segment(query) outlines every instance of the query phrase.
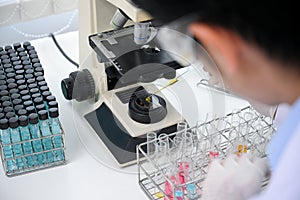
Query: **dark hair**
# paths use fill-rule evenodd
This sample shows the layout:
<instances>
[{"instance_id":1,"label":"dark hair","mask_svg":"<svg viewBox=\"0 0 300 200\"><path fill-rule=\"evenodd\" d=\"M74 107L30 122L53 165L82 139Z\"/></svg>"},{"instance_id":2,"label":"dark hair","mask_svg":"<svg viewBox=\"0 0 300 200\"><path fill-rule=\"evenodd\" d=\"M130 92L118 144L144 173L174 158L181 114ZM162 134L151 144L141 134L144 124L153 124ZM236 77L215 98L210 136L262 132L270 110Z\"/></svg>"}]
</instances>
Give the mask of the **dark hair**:
<instances>
[{"instance_id":1,"label":"dark hair","mask_svg":"<svg viewBox=\"0 0 300 200\"><path fill-rule=\"evenodd\" d=\"M299 27L300 13L299 8L290 0L283 1L275 0L274 1L260 0L203 0L134 0L135 3L150 13L155 18L165 23L173 21L183 16L190 14L197 14L202 22L224 27L238 32L244 39L255 42L259 46L272 57L277 58L284 62L288 62L300 66L300 34Z\"/></svg>"}]
</instances>

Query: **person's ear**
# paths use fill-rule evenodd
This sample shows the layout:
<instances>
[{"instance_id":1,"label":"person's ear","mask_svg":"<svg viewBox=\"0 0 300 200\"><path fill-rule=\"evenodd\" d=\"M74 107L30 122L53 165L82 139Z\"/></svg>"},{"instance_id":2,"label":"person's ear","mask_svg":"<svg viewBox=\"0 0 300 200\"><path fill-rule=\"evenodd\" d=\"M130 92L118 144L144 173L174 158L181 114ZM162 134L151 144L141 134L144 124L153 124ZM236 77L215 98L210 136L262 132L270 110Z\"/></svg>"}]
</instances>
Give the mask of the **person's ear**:
<instances>
[{"instance_id":1,"label":"person's ear","mask_svg":"<svg viewBox=\"0 0 300 200\"><path fill-rule=\"evenodd\" d=\"M238 34L224 28L201 23L197 22L190 25L190 31L204 46L209 53L217 63L217 65L222 67L226 66L228 72L234 73L238 68L239 65L243 41Z\"/></svg>"}]
</instances>

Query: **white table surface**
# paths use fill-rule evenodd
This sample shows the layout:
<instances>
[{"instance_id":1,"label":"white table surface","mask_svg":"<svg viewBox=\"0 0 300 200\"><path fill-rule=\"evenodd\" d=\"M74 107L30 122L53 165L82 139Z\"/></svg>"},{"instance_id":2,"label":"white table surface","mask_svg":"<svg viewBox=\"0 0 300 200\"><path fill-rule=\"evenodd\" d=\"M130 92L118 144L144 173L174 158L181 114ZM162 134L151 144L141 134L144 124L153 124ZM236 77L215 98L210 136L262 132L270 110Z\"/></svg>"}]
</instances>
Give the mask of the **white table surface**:
<instances>
[{"instance_id":1,"label":"white table surface","mask_svg":"<svg viewBox=\"0 0 300 200\"><path fill-rule=\"evenodd\" d=\"M67 158L68 160L66 165L55 167L9 178L4 173L2 166L0 168L0 200L62 200L79 200L83 199L94 200L104 199L108 200L123 199L148 199L138 185L138 179L136 173L125 173L106 166L95 160L88 152L85 147L81 142L75 128L75 124L73 117L72 103L65 100L61 92L60 85L60 81L64 78L68 77L69 73L77 69L66 60L58 50L50 38L42 38L31 42L37 50L40 59L45 71L45 77L50 89L57 99L60 107L60 120L65 132ZM57 36L58 41L67 54L76 61L78 61L78 32L71 32ZM245 102L237 100L228 100L232 107L242 107L246 105ZM89 129L81 131L92 131Z\"/></svg>"}]
</instances>

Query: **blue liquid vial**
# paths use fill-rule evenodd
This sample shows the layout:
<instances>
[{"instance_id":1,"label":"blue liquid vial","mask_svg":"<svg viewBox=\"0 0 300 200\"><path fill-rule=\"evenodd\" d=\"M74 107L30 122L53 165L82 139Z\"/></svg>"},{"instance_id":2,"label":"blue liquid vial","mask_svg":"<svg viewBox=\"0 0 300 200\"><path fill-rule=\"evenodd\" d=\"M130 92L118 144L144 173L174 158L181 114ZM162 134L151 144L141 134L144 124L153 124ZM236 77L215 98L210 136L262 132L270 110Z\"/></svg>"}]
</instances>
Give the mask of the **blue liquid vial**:
<instances>
[{"instance_id":1,"label":"blue liquid vial","mask_svg":"<svg viewBox=\"0 0 300 200\"><path fill-rule=\"evenodd\" d=\"M39 120L39 125L41 132L42 136L47 138L43 138L42 140L43 148L45 151L53 149L53 147L51 137L52 134L51 133L49 125L48 114L46 110L42 110L38 112ZM47 152L45 153L46 159L46 163L50 163L53 162L54 158L53 153L51 152Z\"/></svg>"},{"instance_id":2,"label":"blue liquid vial","mask_svg":"<svg viewBox=\"0 0 300 200\"><path fill-rule=\"evenodd\" d=\"M16 163L15 160L11 159L13 158L12 145L10 145L11 143L10 132L8 128L9 128L9 124L8 120L4 118L0 120L0 130L1 142L3 146L3 153L5 161L6 167L7 172L12 172L17 169Z\"/></svg>"},{"instance_id":3,"label":"blue liquid vial","mask_svg":"<svg viewBox=\"0 0 300 200\"><path fill-rule=\"evenodd\" d=\"M21 138L23 142L22 147L23 145L23 151L25 155L29 155L24 158L24 162L26 163L26 167L30 167L34 166L34 156L32 155L33 153L33 149L30 139L31 141L31 137L28 125L28 117L23 115L19 117L19 125L20 125L19 129L21 134Z\"/></svg>"},{"instance_id":4,"label":"blue liquid vial","mask_svg":"<svg viewBox=\"0 0 300 200\"><path fill-rule=\"evenodd\" d=\"M33 140L32 143L33 147L33 151L36 153L40 153L41 154L37 154L33 157L35 157L35 165L39 166L40 165L44 164L45 160L45 155L42 153L39 152L43 152L43 150L42 143L40 139L41 135L38 122L39 122L38 115L35 113L33 113L28 116L29 120L29 129Z\"/></svg>"},{"instance_id":5,"label":"blue liquid vial","mask_svg":"<svg viewBox=\"0 0 300 200\"><path fill-rule=\"evenodd\" d=\"M11 137L11 141L13 145L12 144L13 149L13 153L14 157L18 157L16 159L16 164L18 168L19 169L23 169L25 165L24 164L23 160L21 156L23 156L23 152L21 142L20 144L21 140L19 129L18 126L19 126L18 119L17 117L11 117L9 120L9 124ZM18 143L19 144L14 144L14 143Z\"/></svg>"},{"instance_id":6,"label":"blue liquid vial","mask_svg":"<svg viewBox=\"0 0 300 200\"><path fill-rule=\"evenodd\" d=\"M65 160L63 149L62 132L59 121L59 113L58 108L54 107L56 108L49 108L50 124L51 130L53 135L52 139L54 146L54 148L61 148L54 151L55 161L60 161Z\"/></svg>"}]
</instances>

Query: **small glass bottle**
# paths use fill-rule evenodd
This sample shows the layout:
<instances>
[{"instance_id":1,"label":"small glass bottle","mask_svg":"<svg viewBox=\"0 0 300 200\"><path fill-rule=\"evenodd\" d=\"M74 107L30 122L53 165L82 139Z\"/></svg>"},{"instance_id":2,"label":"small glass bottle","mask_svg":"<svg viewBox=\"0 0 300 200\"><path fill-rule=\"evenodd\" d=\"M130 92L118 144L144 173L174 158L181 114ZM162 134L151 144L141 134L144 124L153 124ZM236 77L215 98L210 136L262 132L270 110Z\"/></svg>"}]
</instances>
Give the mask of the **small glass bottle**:
<instances>
[{"instance_id":1,"label":"small glass bottle","mask_svg":"<svg viewBox=\"0 0 300 200\"><path fill-rule=\"evenodd\" d=\"M57 108L51 108L49 109L50 121L50 125L53 136L54 135L52 139L54 146L54 148L60 148L54 151L55 156L55 160L58 161L64 160L63 146L62 137L62 132L59 121L58 116L59 116L59 112Z\"/></svg>"},{"instance_id":2,"label":"small glass bottle","mask_svg":"<svg viewBox=\"0 0 300 200\"><path fill-rule=\"evenodd\" d=\"M19 127L21 135L21 138L23 142L24 140L23 146L23 150L26 157L24 160L26 164L27 167L31 167L34 166L34 157L32 156L33 152L33 150L31 142L30 143L31 137L28 126L28 117L23 115L19 117L19 123L20 127Z\"/></svg>"},{"instance_id":3,"label":"small glass bottle","mask_svg":"<svg viewBox=\"0 0 300 200\"><path fill-rule=\"evenodd\" d=\"M36 113L33 113L28 116L29 120L29 128L33 141L32 140L33 149L35 153L39 153L41 154L36 154L35 158L36 164L34 165L41 165L43 164L45 160L44 158L44 154L40 152L44 151L43 150L42 143L40 139L41 136L38 121L39 123L38 116Z\"/></svg>"},{"instance_id":4,"label":"small glass bottle","mask_svg":"<svg viewBox=\"0 0 300 200\"><path fill-rule=\"evenodd\" d=\"M13 146L13 152L15 157L17 157L16 160L16 164L19 170L24 168L24 163L21 157L22 155L23 157L23 152L21 144L20 145L21 140L20 133L18 127L19 126L18 119L17 117L11 117L9 120L9 125L10 129L11 139ZM14 144L15 143L17 144Z\"/></svg>"},{"instance_id":5,"label":"small glass bottle","mask_svg":"<svg viewBox=\"0 0 300 200\"><path fill-rule=\"evenodd\" d=\"M46 110L42 110L38 112L39 118L39 125L41 132L41 133L43 137L42 141L44 149L44 150L48 151L45 153L46 158L46 162L49 163L54 162L54 156L51 150L50 152L49 150L53 149L53 147L51 139L51 133L49 125L48 114Z\"/></svg>"},{"instance_id":6,"label":"small glass bottle","mask_svg":"<svg viewBox=\"0 0 300 200\"><path fill-rule=\"evenodd\" d=\"M13 158L12 148L10 144L11 144L10 133L8 128L9 128L8 120L4 118L0 120L0 131L1 141L3 145L3 149L4 159L9 159L7 160L6 161L7 171L10 172L11 172L16 169L17 169L15 162L15 161L10 158Z\"/></svg>"}]
</instances>

